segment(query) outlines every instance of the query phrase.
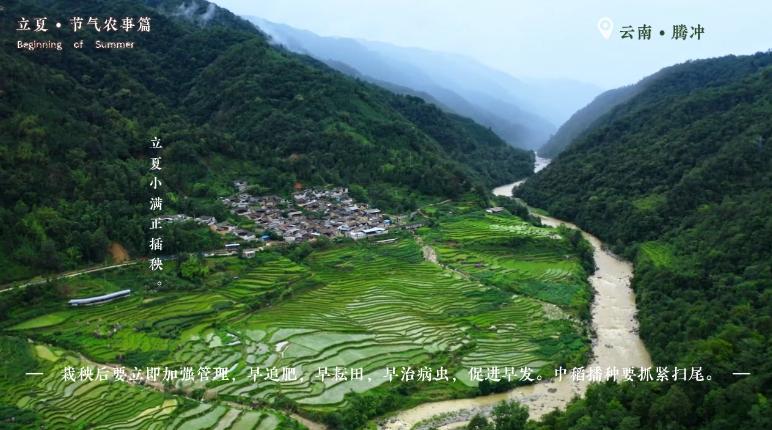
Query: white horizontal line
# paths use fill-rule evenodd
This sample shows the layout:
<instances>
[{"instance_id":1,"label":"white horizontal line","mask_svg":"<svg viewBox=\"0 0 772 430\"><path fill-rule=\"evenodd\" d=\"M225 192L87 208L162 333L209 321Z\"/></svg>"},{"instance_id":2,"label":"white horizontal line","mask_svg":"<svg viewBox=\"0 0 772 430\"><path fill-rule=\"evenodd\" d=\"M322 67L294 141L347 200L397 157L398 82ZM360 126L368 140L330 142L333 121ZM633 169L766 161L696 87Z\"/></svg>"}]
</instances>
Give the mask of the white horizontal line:
<instances>
[{"instance_id":1,"label":"white horizontal line","mask_svg":"<svg viewBox=\"0 0 772 430\"><path fill-rule=\"evenodd\" d=\"M750 375L750 373L748 372L733 372L732 375L740 375L738 376L746 375Z\"/></svg>"},{"instance_id":2,"label":"white horizontal line","mask_svg":"<svg viewBox=\"0 0 772 430\"><path fill-rule=\"evenodd\" d=\"M43 375L43 373L41 372L26 372L25 375Z\"/></svg>"}]
</instances>

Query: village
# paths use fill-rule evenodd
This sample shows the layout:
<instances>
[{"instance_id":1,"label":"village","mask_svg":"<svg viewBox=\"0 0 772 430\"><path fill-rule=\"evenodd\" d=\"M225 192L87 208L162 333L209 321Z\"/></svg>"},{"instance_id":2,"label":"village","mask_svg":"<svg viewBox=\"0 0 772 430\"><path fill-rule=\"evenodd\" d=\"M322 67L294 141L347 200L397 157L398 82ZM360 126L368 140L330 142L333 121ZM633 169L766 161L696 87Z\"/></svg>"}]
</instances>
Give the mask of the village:
<instances>
[{"instance_id":1,"label":"village","mask_svg":"<svg viewBox=\"0 0 772 430\"><path fill-rule=\"evenodd\" d=\"M331 238L338 237L346 237L357 239L385 234L391 224L391 220L383 215L380 209L370 207L364 203L357 203L348 194L348 189L343 187L328 189L308 189L295 192L289 199L274 195L254 196L247 192L248 186L247 181L239 180L234 182L237 194L219 199L234 215L246 218L254 222L254 227L242 228L226 220L219 221L212 216L201 216L194 218L182 214L160 217L162 222L181 222L191 220L208 226L220 235L232 235L244 242L267 242L279 240L289 243L296 243L314 240L321 237ZM237 244L230 244L232 248L237 248Z\"/></svg>"}]
</instances>

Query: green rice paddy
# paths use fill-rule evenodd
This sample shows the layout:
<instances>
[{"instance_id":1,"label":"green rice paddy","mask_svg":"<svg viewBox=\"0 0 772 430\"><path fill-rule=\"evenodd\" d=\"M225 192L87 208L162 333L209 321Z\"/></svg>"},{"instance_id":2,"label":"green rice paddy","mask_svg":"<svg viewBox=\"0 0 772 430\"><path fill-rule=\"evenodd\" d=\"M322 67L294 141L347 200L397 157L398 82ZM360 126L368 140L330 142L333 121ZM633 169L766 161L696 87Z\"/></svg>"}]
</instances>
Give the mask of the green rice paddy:
<instances>
[{"instance_id":1,"label":"green rice paddy","mask_svg":"<svg viewBox=\"0 0 772 430\"><path fill-rule=\"evenodd\" d=\"M36 359L48 366L45 378L13 387L0 400L37 411L57 425L68 420L94 424L93 428L155 428L226 429L277 428L287 419L273 409L241 410L221 401L266 405L286 398L303 413L322 414L347 406L346 393L384 390L403 383L386 379L386 369L448 368L449 381L419 384L413 394L416 400L474 394L477 382L468 380L470 367L528 367L550 377L553 366L582 363L589 349L583 323L575 316L590 301L586 275L567 242L554 229L534 226L512 216L471 212L464 215L448 215L435 207L436 227L420 229L418 236L401 233L393 243L348 242L317 250L300 261L292 261L274 250L249 263L230 258L214 263L205 288L155 292L128 283L133 267L114 275L104 272L87 285L104 285L104 289L133 288L132 296L97 306L66 308L18 324L9 331L36 341ZM80 355L99 363L120 363L125 366L214 367L228 368L229 381L177 382L174 396L149 388L119 383L64 384L54 372ZM295 368L296 380L280 382L250 377L250 368ZM346 369L347 380L319 377L319 368L334 372L335 368ZM424 260L422 246L432 246L438 254L439 264ZM200 402L189 398L205 390L210 401ZM363 369L362 378L350 378L349 369ZM62 350L55 355L41 344L55 345Z\"/></svg>"},{"instance_id":2,"label":"green rice paddy","mask_svg":"<svg viewBox=\"0 0 772 430\"><path fill-rule=\"evenodd\" d=\"M533 226L515 217L477 214L453 217L442 223L439 228L426 231L424 235L437 252L440 263L469 275L483 283L496 286L506 291L511 291L564 307L576 315L589 304L589 291L586 280L587 275L582 268L578 258L568 244L552 229Z\"/></svg>"},{"instance_id":3,"label":"green rice paddy","mask_svg":"<svg viewBox=\"0 0 772 430\"><path fill-rule=\"evenodd\" d=\"M30 369L44 374L27 376L21 375L0 379L0 401L5 404L33 411L42 419L47 429L183 429L280 429L289 419L284 414L270 409L254 410L236 405L215 402L205 403L124 382L89 380L82 381L76 376L76 381L66 380L62 377L65 366L71 366L76 369L86 366L97 368L95 364L82 359L76 354L56 348L8 341L6 337L1 343L3 347L14 347L12 351L1 351L0 356L7 360L9 354L13 354L17 364L21 355Z\"/></svg>"}]
</instances>

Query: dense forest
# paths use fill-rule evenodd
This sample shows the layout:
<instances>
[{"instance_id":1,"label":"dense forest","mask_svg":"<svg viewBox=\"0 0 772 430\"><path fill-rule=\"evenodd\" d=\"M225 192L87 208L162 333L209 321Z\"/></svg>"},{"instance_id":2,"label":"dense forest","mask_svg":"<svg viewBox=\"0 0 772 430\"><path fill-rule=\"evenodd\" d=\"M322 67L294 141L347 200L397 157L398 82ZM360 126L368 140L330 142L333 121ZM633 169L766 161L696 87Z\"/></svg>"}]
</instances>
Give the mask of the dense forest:
<instances>
[{"instance_id":1,"label":"dense forest","mask_svg":"<svg viewBox=\"0 0 772 430\"><path fill-rule=\"evenodd\" d=\"M287 192L294 184L359 186L365 199L382 208L397 211L412 209L422 197L446 198L521 178L532 172L533 154L507 145L490 130L465 119L450 115L415 97L401 96L342 74L314 60L277 49L252 24L206 2L156 1L76 2L41 0L13 2L5 7L5 16L48 17L49 33L4 31L0 35L0 196L0 282L105 261L108 244L118 242L133 256L143 255L149 211L149 140L154 136L162 137L166 211L211 216L223 211L215 197L233 192L229 182L242 177L265 192ZM151 32L97 32L85 25L75 34L69 26L69 16L93 16L97 10L101 17L150 16ZM174 250L200 249L217 241L191 224L180 230ZM64 50L17 50L16 40L47 40L53 38L62 41ZM96 50L95 40L135 41L135 49ZM72 49L72 42L83 39L84 49ZM64 24L60 31L53 27L57 20Z\"/></svg>"},{"instance_id":2,"label":"dense forest","mask_svg":"<svg viewBox=\"0 0 772 430\"><path fill-rule=\"evenodd\" d=\"M590 128L594 121L601 117L614 107L628 100L640 90L644 83L637 84L610 90L599 95L589 104L576 112L564 123L557 130L550 138L538 151L540 156L548 158L554 158L561 152L567 148L572 141L585 131Z\"/></svg>"},{"instance_id":3,"label":"dense forest","mask_svg":"<svg viewBox=\"0 0 772 430\"><path fill-rule=\"evenodd\" d=\"M615 251L635 260L634 286L639 308L640 332L657 365L702 366L713 378L711 382L596 386L564 412L550 415L539 428L560 429L610 428L719 428L771 428L772 346L772 200L772 52L747 56L695 61L672 67L625 103L611 110L569 146L550 166L532 178L518 192L519 196L559 217L571 220L608 242ZM731 372L750 372L750 376L735 376Z\"/></svg>"},{"instance_id":4,"label":"dense forest","mask_svg":"<svg viewBox=\"0 0 772 430\"><path fill-rule=\"evenodd\" d=\"M667 67L641 80L635 84L610 90L599 95L589 104L572 115L558 130L538 151L541 157L554 158L574 142L580 140L583 134L613 117L614 108L627 102L637 95L647 90L643 97L656 97L666 90L669 97L686 96L694 89L718 85L728 82L758 67L752 62L736 61L736 57L725 57L727 58L708 60L712 62L724 63L724 66L712 66L705 70L701 70L702 61ZM730 66L726 65L735 62Z\"/></svg>"}]
</instances>

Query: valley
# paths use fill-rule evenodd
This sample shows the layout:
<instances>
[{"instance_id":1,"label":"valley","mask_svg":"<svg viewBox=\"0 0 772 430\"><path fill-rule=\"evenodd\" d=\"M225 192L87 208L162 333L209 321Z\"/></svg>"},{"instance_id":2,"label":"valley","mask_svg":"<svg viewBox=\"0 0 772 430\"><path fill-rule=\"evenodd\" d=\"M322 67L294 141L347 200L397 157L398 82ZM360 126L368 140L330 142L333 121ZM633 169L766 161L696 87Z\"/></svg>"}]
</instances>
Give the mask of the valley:
<instances>
[{"instance_id":1,"label":"valley","mask_svg":"<svg viewBox=\"0 0 772 430\"><path fill-rule=\"evenodd\" d=\"M392 2L365 1L339 8L328 2L165 0L83 1L21 0L0 6L0 253L0 429L123 430L723 430L772 428L772 81L768 4L732 8L731 14L712 4L676 17L669 2L605 6L500 1L423 3L399 8ZM619 21L637 11L655 24ZM134 17L141 17L144 31L133 31Z\"/></svg>"},{"instance_id":2,"label":"valley","mask_svg":"<svg viewBox=\"0 0 772 430\"><path fill-rule=\"evenodd\" d=\"M154 384L145 381L125 387L151 409L127 409L135 428L146 428L151 421L172 428L243 420L266 423L287 420L281 416L293 411L335 427L351 425L333 420L363 413L354 406L361 401L354 393L377 401L379 411L418 405L431 399L476 396L478 382L470 379L470 369L496 367L511 372L515 386L524 371L548 379L557 364L580 366L591 352L583 315L590 297L585 271L571 247L558 230L535 226L507 213L488 214L471 202L448 202L425 208L436 226L420 228L414 233L398 231L373 239L324 245L305 256L293 255L292 250L260 252L253 260L230 257L208 258L209 274L199 285L171 274L165 291L136 286L143 268L128 267L57 281L58 286L82 297L132 286L131 297L88 307L69 308L64 305L53 312L8 328L32 340L26 365L45 372L43 378L5 389L4 401L36 411L55 423L50 407L36 400L67 392L73 406L71 420L107 426L111 417L80 413L80 402L102 392L98 382L76 378L68 384L49 385L68 366L78 367L83 360L143 372L149 368L174 369L227 369L228 380L167 381L159 385L163 394L141 395ZM448 379L425 383L398 381L408 369L427 369L435 376L444 368ZM238 408L238 404L258 405L264 416L259 420ZM293 379L269 378L270 372L293 368ZM436 251L436 262L426 260L417 240ZM388 367L396 370L394 383L385 378ZM124 384L111 378L101 384L112 386ZM108 405L96 395L95 404ZM410 398L397 394L408 389ZM34 397L20 395L32 389Z\"/></svg>"}]
</instances>

